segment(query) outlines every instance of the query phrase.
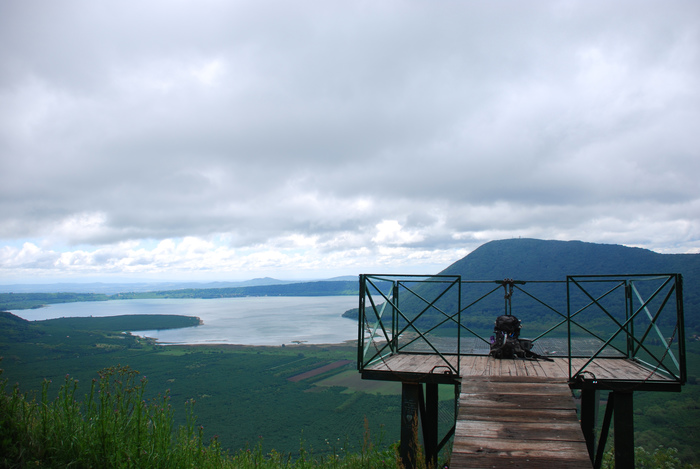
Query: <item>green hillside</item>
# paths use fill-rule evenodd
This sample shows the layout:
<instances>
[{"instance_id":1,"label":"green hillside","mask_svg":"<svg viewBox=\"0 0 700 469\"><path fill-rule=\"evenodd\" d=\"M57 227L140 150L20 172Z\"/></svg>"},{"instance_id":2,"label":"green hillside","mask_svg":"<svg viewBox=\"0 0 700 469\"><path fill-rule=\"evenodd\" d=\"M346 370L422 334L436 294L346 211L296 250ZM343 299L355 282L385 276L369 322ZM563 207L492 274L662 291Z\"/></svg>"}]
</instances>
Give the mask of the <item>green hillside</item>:
<instances>
[{"instance_id":1,"label":"green hillside","mask_svg":"<svg viewBox=\"0 0 700 469\"><path fill-rule=\"evenodd\" d=\"M509 239L489 242L479 247L467 256L444 269L440 274L462 275L463 279L474 280L494 280L506 278L529 280L564 280L567 275L592 275L658 273L682 273L688 283L693 284L700 276L700 254L660 254L644 249L608 244L599 244L576 241L565 241L526 239Z\"/></svg>"},{"instance_id":2,"label":"green hillside","mask_svg":"<svg viewBox=\"0 0 700 469\"><path fill-rule=\"evenodd\" d=\"M325 345L288 345L284 347L260 347L229 345L195 346L159 346L152 340L121 332L143 328L159 329L189 326L200 323L197 317L165 315L131 315L108 317L62 318L40 321L29 321L0 310L0 389L7 378L6 396L12 396L15 382L19 393L27 393L27 401L41 400L44 383L54 382L48 389L48 400L53 402L67 376L77 381L76 400L89 394L93 380L102 370L126 364L148 379L149 387L142 399L151 400L166 392L172 401L173 427L188 424L185 402L196 402L197 428L201 423L205 442L216 436L221 448L235 453L259 446L265 455L274 449L281 454L299 458L301 445L318 457L349 451L362 451L365 432L371 432L374 444L383 451L398 439L398 428L394 424L399 403L400 387L360 379L355 363L356 348L353 344ZM25 440L14 433L8 435L0 401L0 468L3 464L3 445L20 443ZM447 401L442 404L448 412L452 405ZM66 467L58 463L41 467Z\"/></svg>"},{"instance_id":3,"label":"green hillside","mask_svg":"<svg viewBox=\"0 0 700 469\"><path fill-rule=\"evenodd\" d=\"M684 302L686 335L700 334L700 294L697 287L700 283L700 254L660 254L644 249L627 247L619 245L597 244L578 241L560 241L529 239L510 239L489 242L481 246L467 256L444 269L440 274L461 275L463 280L498 280L509 278L520 280L565 280L567 275L603 275L679 273L683 275L684 283Z\"/></svg>"}]
</instances>

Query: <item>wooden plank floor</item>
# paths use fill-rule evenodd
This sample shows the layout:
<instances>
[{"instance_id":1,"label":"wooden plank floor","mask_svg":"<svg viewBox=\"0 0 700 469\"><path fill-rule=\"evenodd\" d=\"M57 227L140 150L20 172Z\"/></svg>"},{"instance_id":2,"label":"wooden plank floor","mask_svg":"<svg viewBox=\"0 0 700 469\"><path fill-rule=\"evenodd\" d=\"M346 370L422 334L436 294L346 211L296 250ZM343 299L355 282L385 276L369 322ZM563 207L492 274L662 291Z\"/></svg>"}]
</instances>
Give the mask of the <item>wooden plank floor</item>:
<instances>
[{"instance_id":1,"label":"wooden plank floor","mask_svg":"<svg viewBox=\"0 0 700 469\"><path fill-rule=\"evenodd\" d=\"M463 378L450 468L588 468L592 467L578 419L571 392L565 380L534 376L472 376Z\"/></svg>"},{"instance_id":2,"label":"wooden plank floor","mask_svg":"<svg viewBox=\"0 0 700 469\"><path fill-rule=\"evenodd\" d=\"M450 468L592 468L569 385L569 359L559 357L546 360L497 359L484 355L460 357L459 375L461 379L461 391ZM586 378L601 380L648 380L673 382L670 377L652 371L631 360L617 358L597 358L586 365L588 359L576 358L570 363L574 373L585 365ZM441 357L435 354L412 354L402 353L380 359L364 369L376 372L386 372L389 380L392 373L397 373L397 378L404 377L398 373L415 373L419 382L432 373L444 373L447 361L456 368L458 358L454 356Z\"/></svg>"},{"instance_id":3,"label":"wooden plank floor","mask_svg":"<svg viewBox=\"0 0 700 469\"><path fill-rule=\"evenodd\" d=\"M500 360L487 356L462 356L460 363L460 373L461 377L476 376L514 376L568 379L569 373L569 363L568 358L552 358L552 361L510 359ZM586 367L585 371L599 380L648 380L671 381L670 377L649 370L631 360L611 358L597 358ZM444 359L435 354L423 354L419 355L403 353L387 357L365 368L370 371L407 372L425 374L445 372L446 366ZM572 367L574 371L585 365L588 360L581 358L573 358ZM447 356L446 358L452 366L456 367L457 361L457 356Z\"/></svg>"},{"instance_id":4,"label":"wooden plank floor","mask_svg":"<svg viewBox=\"0 0 700 469\"><path fill-rule=\"evenodd\" d=\"M569 386L569 358L553 358L549 361L545 360L497 359L483 355L460 357L461 392L450 468L592 468ZM587 359L575 358L570 362L574 373L586 364L587 379L608 380L647 380L670 381L669 377L653 372L631 360L610 358L597 358L587 365ZM445 372L446 366L445 359L435 354L412 354L402 353L381 359L366 369L379 372L414 373L418 376ZM458 358L454 356L446 356L447 361L456 368Z\"/></svg>"}]
</instances>

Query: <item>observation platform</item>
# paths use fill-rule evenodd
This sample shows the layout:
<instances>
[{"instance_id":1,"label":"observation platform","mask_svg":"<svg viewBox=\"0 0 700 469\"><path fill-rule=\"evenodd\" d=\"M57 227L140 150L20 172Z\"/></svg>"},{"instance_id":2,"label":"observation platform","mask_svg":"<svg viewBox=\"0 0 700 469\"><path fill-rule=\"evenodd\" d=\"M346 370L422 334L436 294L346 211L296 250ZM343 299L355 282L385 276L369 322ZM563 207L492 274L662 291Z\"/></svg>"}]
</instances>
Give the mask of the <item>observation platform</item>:
<instances>
[{"instance_id":1,"label":"observation platform","mask_svg":"<svg viewBox=\"0 0 700 469\"><path fill-rule=\"evenodd\" d=\"M552 467L559 468L593 468L569 382L569 358L553 358L549 360L498 359L488 356L447 357L448 361L455 367L460 360L461 377L453 376L439 355L411 354L405 353L388 357L365 368L361 375L365 379L445 384L453 384L457 381L460 388L450 468L482 468L505 467L532 468ZM672 384L671 378L632 361L610 358L598 358L586 366L591 376L595 376L598 382L614 387L621 383L657 381ZM584 367L586 359L572 359L572 366Z\"/></svg>"},{"instance_id":2,"label":"observation platform","mask_svg":"<svg viewBox=\"0 0 700 469\"><path fill-rule=\"evenodd\" d=\"M516 378L562 382L572 389L595 386L599 389L613 390L619 388L639 390L667 390L678 385L677 381L668 375L654 370L632 360L615 358L597 358L591 361L584 358L550 358L546 361L533 359L496 359L487 355L475 356L450 356L443 358L438 355L401 353L384 358L362 369L362 379L445 384L455 384L455 380L460 380L462 384L476 378ZM570 365L577 370L585 366L587 378L569 382ZM460 375L456 376L451 371L459 367Z\"/></svg>"},{"instance_id":3,"label":"observation platform","mask_svg":"<svg viewBox=\"0 0 700 469\"><path fill-rule=\"evenodd\" d=\"M514 467L600 468L611 426L615 429L614 447L616 468L634 468L633 392L640 391L680 391L686 380L682 279L681 274L637 274L633 275L567 276L566 281L523 281L510 279L491 281L463 281L460 276L361 275L358 333L358 368L363 379L397 381L402 383L400 455L405 468L417 467L418 445L422 443L428 468L436 466L441 449L452 439L451 468ZM489 356L493 320L501 314L514 315L525 322L520 337L535 336L529 339L537 359L497 359ZM453 422L442 438L439 431L444 410L440 408L438 386L454 386ZM600 392L607 392L603 421L598 423ZM519 300L513 313L513 297ZM503 291L502 299L493 294Z\"/></svg>"}]
</instances>

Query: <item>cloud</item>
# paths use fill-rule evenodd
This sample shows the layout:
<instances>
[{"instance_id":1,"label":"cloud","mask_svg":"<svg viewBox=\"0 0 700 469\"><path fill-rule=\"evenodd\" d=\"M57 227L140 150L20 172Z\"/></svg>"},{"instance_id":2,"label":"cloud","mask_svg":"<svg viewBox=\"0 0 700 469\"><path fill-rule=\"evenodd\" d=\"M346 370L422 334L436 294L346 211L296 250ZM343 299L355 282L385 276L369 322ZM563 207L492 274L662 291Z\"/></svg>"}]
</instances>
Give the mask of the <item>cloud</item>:
<instances>
[{"instance_id":1,"label":"cloud","mask_svg":"<svg viewBox=\"0 0 700 469\"><path fill-rule=\"evenodd\" d=\"M4 246L2 276L127 274L232 275L363 271L375 266L435 269L449 264L489 239L520 236L629 244L666 252L694 252L700 249L699 156L700 6L689 0L666 3L549 1L536 4L475 2L247 2L167 2L96 4L76 0L47 5L32 1L0 5L0 246Z\"/></svg>"}]
</instances>

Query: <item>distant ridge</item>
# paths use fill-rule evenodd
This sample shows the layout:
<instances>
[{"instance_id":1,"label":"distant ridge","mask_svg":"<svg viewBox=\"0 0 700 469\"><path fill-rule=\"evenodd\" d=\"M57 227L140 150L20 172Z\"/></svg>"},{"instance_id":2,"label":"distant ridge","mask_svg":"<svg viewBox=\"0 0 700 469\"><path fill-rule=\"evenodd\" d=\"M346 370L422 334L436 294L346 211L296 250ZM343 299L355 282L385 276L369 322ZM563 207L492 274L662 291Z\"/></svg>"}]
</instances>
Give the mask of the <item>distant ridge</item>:
<instances>
[{"instance_id":1,"label":"distant ridge","mask_svg":"<svg viewBox=\"0 0 700 469\"><path fill-rule=\"evenodd\" d=\"M539 280L566 280L566 275L593 275L658 274L681 273L684 279L684 300L686 333L700 333L700 254L660 254L649 250L609 244L600 244L577 241L565 241L530 239L507 239L488 242L440 272L445 275L460 275L463 280L501 280L507 278L530 281ZM345 317L357 319L359 310L353 309L343 313Z\"/></svg>"},{"instance_id":2,"label":"distant ridge","mask_svg":"<svg viewBox=\"0 0 700 469\"><path fill-rule=\"evenodd\" d=\"M68 283L70 282L39 284L20 284L0 285L0 293L65 293L100 293L109 295L117 293L163 291L191 289L232 288L289 284L301 282L275 279L267 277L241 281L229 282L225 281L209 282L135 282L105 283L101 282L81 283Z\"/></svg>"},{"instance_id":3,"label":"distant ridge","mask_svg":"<svg viewBox=\"0 0 700 469\"><path fill-rule=\"evenodd\" d=\"M139 293L161 291L173 291L191 289L223 289L298 284L322 281L357 281L357 276L343 276L322 280L282 280L269 277L257 278L244 281L189 282L106 282L72 283L68 282L37 284L0 284L0 293L90 293L110 295L121 293Z\"/></svg>"},{"instance_id":4,"label":"distant ridge","mask_svg":"<svg viewBox=\"0 0 700 469\"><path fill-rule=\"evenodd\" d=\"M449 266L440 273L459 275L468 280L496 280L506 278L534 280L565 280L567 275L590 275L656 273L682 273L686 279L686 283L695 285L700 276L700 254L660 254L649 250L610 244L600 244L577 241L565 241L530 239L507 239L488 242L481 246L465 257Z\"/></svg>"}]
</instances>

